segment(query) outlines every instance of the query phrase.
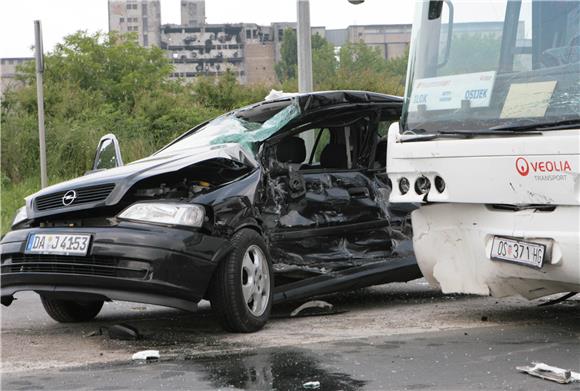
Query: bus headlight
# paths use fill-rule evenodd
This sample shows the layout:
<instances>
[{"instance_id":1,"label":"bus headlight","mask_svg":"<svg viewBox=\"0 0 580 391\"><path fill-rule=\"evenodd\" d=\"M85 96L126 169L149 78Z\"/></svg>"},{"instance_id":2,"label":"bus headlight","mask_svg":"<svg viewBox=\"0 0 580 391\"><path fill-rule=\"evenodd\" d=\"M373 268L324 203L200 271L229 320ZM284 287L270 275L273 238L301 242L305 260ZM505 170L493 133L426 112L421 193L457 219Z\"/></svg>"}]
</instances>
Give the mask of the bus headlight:
<instances>
[{"instance_id":1,"label":"bus headlight","mask_svg":"<svg viewBox=\"0 0 580 391\"><path fill-rule=\"evenodd\" d=\"M438 176L436 176L434 182L436 190L440 193L444 193L442 192L444 191L446 186L445 182L442 177Z\"/></svg>"},{"instance_id":2,"label":"bus headlight","mask_svg":"<svg viewBox=\"0 0 580 391\"><path fill-rule=\"evenodd\" d=\"M415 185L415 190L418 195L420 195L428 193L430 189L431 185L430 181L427 177L423 176L416 178Z\"/></svg>"},{"instance_id":3,"label":"bus headlight","mask_svg":"<svg viewBox=\"0 0 580 391\"><path fill-rule=\"evenodd\" d=\"M410 188L410 184L409 180L405 177L402 177L399 181L399 189L402 195L406 194L409 190Z\"/></svg>"}]
</instances>

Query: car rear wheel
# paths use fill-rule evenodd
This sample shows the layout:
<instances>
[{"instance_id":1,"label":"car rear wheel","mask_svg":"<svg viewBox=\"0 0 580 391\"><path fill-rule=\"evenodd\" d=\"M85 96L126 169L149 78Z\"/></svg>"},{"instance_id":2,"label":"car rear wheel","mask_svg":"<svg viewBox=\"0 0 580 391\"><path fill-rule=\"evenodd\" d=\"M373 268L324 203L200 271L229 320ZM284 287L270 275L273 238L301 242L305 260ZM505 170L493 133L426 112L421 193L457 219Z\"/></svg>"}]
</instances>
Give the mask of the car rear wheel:
<instances>
[{"instance_id":1,"label":"car rear wheel","mask_svg":"<svg viewBox=\"0 0 580 391\"><path fill-rule=\"evenodd\" d=\"M61 323L80 322L92 320L100 311L103 305L103 300L87 301L78 301L55 299L44 296L41 296L41 300L45 310L51 318Z\"/></svg>"},{"instance_id":2,"label":"car rear wheel","mask_svg":"<svg viewBox=\"0 0 580 391\"><path fill-rule=\"evenodd\" d=\"M263 239L256 231L249 229L241 229L232 238L233 249L227 258L222 261L215 273L211 289L210 300L212 307L224 328L229 331L246 333L258 331L265 325L269 317L272 304L273 286L273 272L266 245Z\"/></svg>"}]
</instances>

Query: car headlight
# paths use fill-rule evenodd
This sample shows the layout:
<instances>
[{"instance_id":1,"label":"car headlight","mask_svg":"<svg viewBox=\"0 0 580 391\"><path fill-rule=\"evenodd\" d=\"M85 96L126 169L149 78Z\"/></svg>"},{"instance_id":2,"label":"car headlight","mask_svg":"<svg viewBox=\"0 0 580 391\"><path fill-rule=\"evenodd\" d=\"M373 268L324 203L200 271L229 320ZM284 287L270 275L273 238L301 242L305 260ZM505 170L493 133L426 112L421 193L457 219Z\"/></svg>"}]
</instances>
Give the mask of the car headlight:
<instances>
[{"instance_id":1,"label":"car headlight","mask_svg":"<svg viewBox=\"0 0 580 391\"><path fill-rule=\"evenodd\" d=\"M12 227L24 221L28 218L27 213L26 206L20 207L17 211L12 223Z\"/></svg>"},{"instance_id":2,"label":"car headlight","mask_svg":"<svg viewBox=\"0 0 580 391\"><path fill-rule=\"evenodd\" d=\"M152 202L144 202L131 205L117 216L120 219L134 220L155 223L175 225L181 225L195 227L201 227L205 217L205 210L203 206L193 204Z\"/></svg>"}]
</instances>

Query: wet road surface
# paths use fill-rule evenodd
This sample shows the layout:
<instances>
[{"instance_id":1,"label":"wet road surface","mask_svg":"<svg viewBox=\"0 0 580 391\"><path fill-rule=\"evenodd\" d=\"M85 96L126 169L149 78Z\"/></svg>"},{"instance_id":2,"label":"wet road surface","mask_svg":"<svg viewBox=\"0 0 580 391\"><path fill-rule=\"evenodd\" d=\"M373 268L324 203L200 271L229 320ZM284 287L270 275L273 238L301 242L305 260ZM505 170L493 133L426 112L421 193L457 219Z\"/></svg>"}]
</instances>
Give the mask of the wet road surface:
<instances>
[{"instance_id":1,"label":"wet road surface","mask_svg":"<svg viewBox=\"0 0 580 391\"><path fill-rule=\"evenodd\" d=\"M437 333L423 333L392 337L379 337L293 347L259 349L253 352L157 362L146 364L96 365L85 367L3 377L2 389L27 390L58 389L62 390L183 389L302 390L307 381L319 381L321 390L377 390L381 389L420 390L543 390L564 387L516 372L514 366L536 361L544 361L559 366L578 366L580 349L578 334L551 327L533 327L524 336L517 327L486 327L462 331L448 331ZM579 384L565 386L567 390L580 390Z\"/></svg>"},{"instance_id":2,"label":"wet road surface","mask_svg":"<svg viewBox=\"0 0 580 391\"><path fill-rule=\"evenodd\" d=\"M440 294L419 281L411 284L393 284L351 293L333 295L323 298L345 313L329 316L290 319L286 316L297 304L276 307L273 319L262 332L254 334L227 334L220 330L207 305L202 305L198 313L190 314L158 307L129 303L109 303L94 322L69 325L55 323L44 314L37 297L25 293L18 304L2 310L2 390L48 390L193 389L302 390L307 381L320 381L320 390L472 390L544 390L549 389L580 390L580 383L562 386L516 372L515 367L538 361L565 368L580 369L580 300L569 300L557 306L537 308L538 303L517 299L502 299ZM92 336L96 330L121 322L137 327L145 336L141 341L112 341L105 335ZM130 361L131 354L142 349L158 349L161 353L161 361L145 364Z\"/></svg>"}]
</instances>

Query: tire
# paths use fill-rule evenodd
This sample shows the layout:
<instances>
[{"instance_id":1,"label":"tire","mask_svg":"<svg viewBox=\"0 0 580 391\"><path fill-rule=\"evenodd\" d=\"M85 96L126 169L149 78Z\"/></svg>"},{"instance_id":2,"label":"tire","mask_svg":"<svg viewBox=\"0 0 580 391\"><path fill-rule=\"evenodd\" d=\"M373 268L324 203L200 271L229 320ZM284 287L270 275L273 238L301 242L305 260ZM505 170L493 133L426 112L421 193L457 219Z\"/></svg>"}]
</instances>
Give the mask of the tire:
<instances>
[{"instance_id":1,"label":"tire","mask_svg":"<svg viewBox=\"0 0 580 391\"><path fill-rule=\"evenodd\" d=\"M45 296L41 296L41 300L45 310L51 318L61 323L82 322L91 320L97 316L101 309L104 303L102 300L88 301L78 301L54 299Z\"/></svg>"},{"instance_id":2,"label":"tire","mask_svg":"<svg viewBox=\"0 0 580 391\"><path fill-rule=\"evenodd\" d=\"M234 234L231 240L234 249L220 264L214 274L210 291L210 299L211 305L223 328L228 331L235 332L250 333L262 329L269 319L273 298L274 281L271 260L264 240L256 231L249 229L242 229Z\"/></svg>"}]
</instances>

